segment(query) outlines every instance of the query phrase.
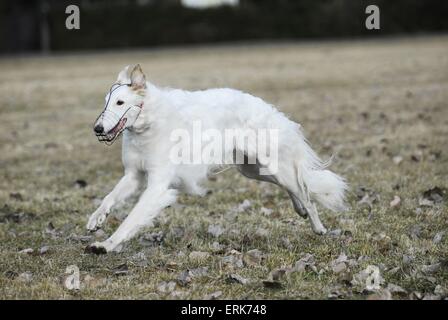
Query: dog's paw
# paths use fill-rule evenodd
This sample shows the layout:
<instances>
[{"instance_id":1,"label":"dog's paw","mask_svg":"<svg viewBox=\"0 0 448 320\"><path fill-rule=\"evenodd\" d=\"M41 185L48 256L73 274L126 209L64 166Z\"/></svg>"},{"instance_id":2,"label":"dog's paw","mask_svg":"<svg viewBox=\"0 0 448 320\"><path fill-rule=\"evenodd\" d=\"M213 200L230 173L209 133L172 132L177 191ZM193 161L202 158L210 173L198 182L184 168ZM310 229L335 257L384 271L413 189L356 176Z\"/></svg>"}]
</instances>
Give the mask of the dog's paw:
<instances>
[{"instance_id":1,"label":"dog's paw","mask_svg":"<svg viewBox=\"0 0 448 320\"><path fill-rule=\"evenodd\" d=\"M87 246L84 251L86 253L99 255L103 254L107 254L108 251L107 250L101 243L96 242Z\"/></svg>"},{"instance_id":2,"label":"dog's paw","mask_svg":"<svg viewBox=\"0 0 448 320\"><path fill-rule=\"evenodd\" d=\"M94 232L98 230L102 226L105 221L107 217L107 214L96 214L94 213L89 219L88 224L87 222L86 229L90 232Z\"/></svg>"},{"instance_id":3,"label":"dog's paw","mask_svg":"<svg viewBox=\"0 0 448 320\"><path fill-rule=\"evenodd\" d=\"M94 225L89 225L89 223L86 227L87 231L91 233L93 233L99 230L100 228L100 226Z\"/></svg>"},{"instance_id":4,"label":"dog's paw","mask_svg":"<svg viewBox=\"0 0 448 320\"><path fill-rule=\"evenodd\" d=\"M313 229L314 233L320 235L325 235L327 233L327 229L326 228L322 226L322 227L317 228Z\"/></svg>"}]
</instances>

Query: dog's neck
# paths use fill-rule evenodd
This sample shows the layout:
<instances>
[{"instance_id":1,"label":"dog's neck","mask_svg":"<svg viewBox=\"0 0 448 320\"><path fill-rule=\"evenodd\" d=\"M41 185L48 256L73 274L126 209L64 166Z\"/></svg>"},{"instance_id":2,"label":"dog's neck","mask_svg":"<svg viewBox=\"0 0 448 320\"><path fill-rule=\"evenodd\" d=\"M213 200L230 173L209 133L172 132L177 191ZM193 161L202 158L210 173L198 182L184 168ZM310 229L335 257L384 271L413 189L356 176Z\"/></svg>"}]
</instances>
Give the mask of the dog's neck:
<instances>
[{"instance_id":1,"label":"dog's neck","mask_svg":"<svg viewBox=\"0 0 448 320\"><path fill-rule=\"evenodd\" d=\"M157 114L161 112L163 109L162 103L163 105L162 93L160 89L148 82L145 91L145 96L143 102L141 106L141 110L134 124L130 127L128 129L130 132L137 136L145 134L146 135L154 126L157 121Z\"/></svg>"}]
</instances>

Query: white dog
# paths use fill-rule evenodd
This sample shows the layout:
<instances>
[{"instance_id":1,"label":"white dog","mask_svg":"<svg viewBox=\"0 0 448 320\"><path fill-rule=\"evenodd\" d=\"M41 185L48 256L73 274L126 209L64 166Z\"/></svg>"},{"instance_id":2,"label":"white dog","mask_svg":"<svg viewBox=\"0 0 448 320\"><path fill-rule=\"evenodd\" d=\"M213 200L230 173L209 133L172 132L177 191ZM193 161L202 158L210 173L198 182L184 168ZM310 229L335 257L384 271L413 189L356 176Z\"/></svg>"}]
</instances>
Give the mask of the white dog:
<instances>
[{"instance_id":1,"label":"white dog","mask_svg":"<svg viewBox=\"0 0 448 320\"><path fill-rule=\"evenodd\" d=\"M127 67L119 73L117 81L112 87L106 98L105 108L95 123L94 130L101 141L112 142L123 132L122 157L124 168L124 175L111 193L106 196L99 207L91 216L87 224L87 229L93 231L101 227L114 205L124 201L136 191L142 182L146 187L138 202L123 222L111 237L104 241L91 244L85 250L96 254L121 250L122 244L137 234L143 227L148 226L161 211L175 202L179 190L194 194L205 195L206 191L200 185L210 172L219 167L220 163L175 163L172 158L172 151L178 141L173 140L172 133L180 129L192 133L193 123L199 121L205 129L212 129L219 133L229 128L246 130L275 129L278 134L277 151L270 147L269 153L278 151L275 167L270 159L258 159L251 163L246 160L257 157L255 149L259 146L249 143L246 149L234 141L223 146L222 152L226 157L244 154L244 162L235 162L234 166L246 177L276 184L285 189L291 198L295 211L303 217L309 217L313 232L323 235L326 231L320 220L313 200L333 211L345 210L344 196L347 186L343 179L325 168L327 164L323 163L307 143L298 124L290 120L271 105L256 97L233 89L214 89L192 92L174 89L161 89L147 82L140 66L131 67ZM201 153L205 147L185 152ZM262 168L266 172L261 175Z\"/></svg>"}]
</instances>

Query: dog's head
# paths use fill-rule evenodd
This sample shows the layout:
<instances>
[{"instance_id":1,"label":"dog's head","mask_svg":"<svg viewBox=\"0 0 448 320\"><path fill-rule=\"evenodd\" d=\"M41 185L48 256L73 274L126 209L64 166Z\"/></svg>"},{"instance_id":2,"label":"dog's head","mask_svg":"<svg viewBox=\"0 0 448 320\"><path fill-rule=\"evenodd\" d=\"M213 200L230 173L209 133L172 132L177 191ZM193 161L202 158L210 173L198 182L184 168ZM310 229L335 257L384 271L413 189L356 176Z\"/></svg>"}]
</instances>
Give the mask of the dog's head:
<instances>
[{"instance_id":1,"label":"dog's head","mask_svg":"<svg viewBox=\"0 0 448 320\"><path fill-rule=\"evenodd\" d=\"M104 109L95 122L94 127L94 131L100 142L112 143L125 129L133 126L139 115L143 107L143 103L146 91L146 78L139 64L125 67L119 74L117 80L112 86L105 98L106 103Z\"/></svg>"}]
</instances>

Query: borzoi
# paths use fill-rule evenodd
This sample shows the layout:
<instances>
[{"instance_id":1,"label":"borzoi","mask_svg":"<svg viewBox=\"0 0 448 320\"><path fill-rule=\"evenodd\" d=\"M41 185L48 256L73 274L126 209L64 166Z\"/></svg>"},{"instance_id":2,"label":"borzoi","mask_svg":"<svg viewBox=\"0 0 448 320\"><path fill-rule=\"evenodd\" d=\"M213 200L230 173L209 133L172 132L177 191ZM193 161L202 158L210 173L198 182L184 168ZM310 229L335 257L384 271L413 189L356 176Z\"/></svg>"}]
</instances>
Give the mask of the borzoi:
<instances>
[{"instance_id":1,"label":"borzoi","mask_svg":"<svg viewBox=\"0 0 448 320\"><path fill-rule=\"evenodd\" d=\"M234 167L245 176L249 178L273 183L281 187L289 194L296 212L303 217L309 217L312 229L316 234L325 234L326 230L320 221L314 201L331 210L338 211L345 209L344 196L347 186L343 178L326 169L328 163L322 162L305 140L300 125L292 121L274 107L257 97L232 89L213 89L192 92L176 89L162 89L148 82L140 66L127 67L119 73L117 81L106 96L105 108L93 125L98 139L110 144L123 132L122 151L124 175L115 187L104 199L99 207L89 218L86 229L93 231L101 227L114 205L124 201L136 192L141 184L146 187L138 202L116 231L107 240L91 244L85 250L97 254L121 250L123 243L133 237L144 227L150 225L162 210L175 202L179 191L205 196L206 190L200 185L214 169L221 168L223 164L216 161L183 162L173 161L173 150L179 146L179 139L203 139L193 135L193 123L199 122L204 130L210 129L219 134L228 129L238 129L248 131L275 130L277 144L267 146L267 154L278 153L278 157L258 157L259 139L240 144L236 139L226 142L219 151L227 159L232 159ZM181 152L191 155L196 159L204 160L203 153L207 146L199 144L199 148L185 148ZM173 139L173 132L180 131L191 133L190 137L178 136ZM234 161L237 156L244 161Z\"/></svg>"}]
</instances>

